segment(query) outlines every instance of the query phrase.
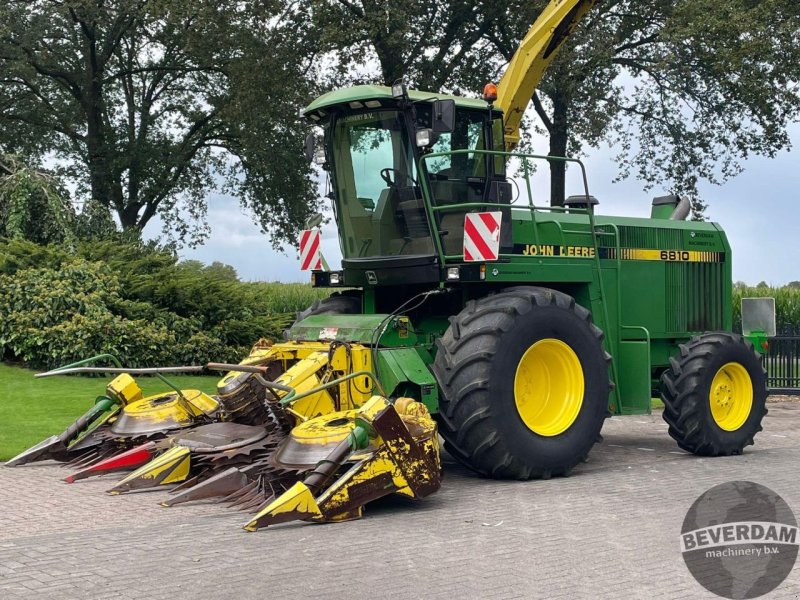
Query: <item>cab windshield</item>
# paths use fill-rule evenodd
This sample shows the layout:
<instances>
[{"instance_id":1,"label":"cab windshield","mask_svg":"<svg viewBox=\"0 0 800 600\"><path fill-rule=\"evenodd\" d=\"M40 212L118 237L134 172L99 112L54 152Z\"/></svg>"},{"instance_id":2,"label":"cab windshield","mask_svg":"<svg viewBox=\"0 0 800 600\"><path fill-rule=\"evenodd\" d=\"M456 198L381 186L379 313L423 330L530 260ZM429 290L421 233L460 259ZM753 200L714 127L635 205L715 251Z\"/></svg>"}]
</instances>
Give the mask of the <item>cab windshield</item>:
<instances>
[{"instance_id":1,"label":"cab windshield","mask_svg":"<svg viewBox=\"0 0 800 600\"><path fill-rule=\"evenodd\" d=\"M344 258L366 258L382 256L434 255L434 249L417 179L414 152L410 142L402 113L394 109L344 115L334 122L332 136L335 180L337 191L337 216L340 224Z\"/></svg>"},{"instance_id":2,"label":"cab windshield","mask_svg":"<svg viewBox=\"0 0 800 600\"><path fill-rule=\"evenodd\" d=\"M397 110L381 110L346 114L335 119L328 134L333 163L338 216L344 259L402 256L433 256L435 251L417 172L415 148L403 113ZM493 159L484 154L467 153L435 157L426 162L432 204L437 206L496 200L492 195L498 178L505 180L503 158ZM486 111L458 109L456 113L455 126L452 132L440 134L430 150L435 153L457 150L482 150L487 148L487 138L497 139L502 150L502 120L498 117L489 129ZM435 228L441 234L446 254L461 253L464 211L437 214ZM431 104L419 102L413 111L416 121L413 126L418 129L431 127ZM493 134L492 129L498 129L499 135Z\"/></svg>"}]
</instances>

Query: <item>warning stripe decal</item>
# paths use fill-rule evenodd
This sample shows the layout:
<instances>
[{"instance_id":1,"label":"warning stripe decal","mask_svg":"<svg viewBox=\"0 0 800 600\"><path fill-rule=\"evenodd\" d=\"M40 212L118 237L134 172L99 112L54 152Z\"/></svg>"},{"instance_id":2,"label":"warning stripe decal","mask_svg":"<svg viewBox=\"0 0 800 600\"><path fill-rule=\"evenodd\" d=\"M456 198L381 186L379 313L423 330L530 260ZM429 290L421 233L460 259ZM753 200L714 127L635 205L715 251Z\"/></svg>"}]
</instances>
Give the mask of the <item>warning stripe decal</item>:
<instances>
[{"instance_id":1,"label":"warning stripe decal","mask_svg":"<svg viewBox=\"0 0 800 600\"><path fill-rule=\"evenodd\" d=\"M320 230L302 230L299 243L300 251L301 270L318 270L322 269L320 248L321 234Z\"/></svg>"},{"instance_id":2,"label":"warning stripe decal","mask_svg":"<svg viewBox=\"0 0 800 600\"><path fill-rule=\"evenodd\" d=\"M494 212L472 213L465 214L463 249L463 256L465 261L491 261L499 259L499 241L502 213L497 211Z\"/></svg>"}]
</instances>

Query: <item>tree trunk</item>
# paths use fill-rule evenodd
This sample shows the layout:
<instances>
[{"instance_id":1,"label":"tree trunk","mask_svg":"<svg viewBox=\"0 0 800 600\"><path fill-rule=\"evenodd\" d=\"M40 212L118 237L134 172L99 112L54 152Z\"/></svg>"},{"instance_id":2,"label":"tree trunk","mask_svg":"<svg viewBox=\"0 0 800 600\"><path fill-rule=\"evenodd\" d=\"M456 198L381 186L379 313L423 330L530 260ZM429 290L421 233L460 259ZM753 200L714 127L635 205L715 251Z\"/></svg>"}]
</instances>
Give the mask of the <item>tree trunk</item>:
<instances>
[{"instance_id":1,"label":"tree trunk","mask_svg":"<svg viewBox=\"0 0 800 600\"><path fill-rule=\"evenodd\" d=\"M567 151L569 126L568 119L568 100L566 95L558 91L551 98L553 105L552 129L550 131L550 143L549 156L566 157ZM566 163L562 161L550 161L551 181L551 206L563 206L566 195Z\"/></svg>"},{"instance_id":2,"label":"tree trunk","mask_svg":"<svg viewBox=\"0 0 800 600\"><path fill-rule=\"evenodd\" d=\"M81 23L86 42L83 47L84 63L84 83L82 87L82 102L86 116L86 138L87 164L89 172L92 199L102 205L115 210L120 218L124 229L128 229L137 222L130 223L125 217L125 201L123 196L118 173L113 166L112 150L108 144L106 128L104 93L102 82L104 67L98 56L96 33L94 27Z\"/></svg>"},{"instance_id":3,"label":"tree trunk","mask_svg":"<svg viewBox=\"0 0 800 600\"><path fill-rule=\"evenodd\" d=\"M405 75L403 68L403 62L398 53L393 51L387 44L382 43L382 40L376 40L375 45L376 53L380 62L383 81L384 85L390 86L396 81Z\"/></svg>"}]
</instances>

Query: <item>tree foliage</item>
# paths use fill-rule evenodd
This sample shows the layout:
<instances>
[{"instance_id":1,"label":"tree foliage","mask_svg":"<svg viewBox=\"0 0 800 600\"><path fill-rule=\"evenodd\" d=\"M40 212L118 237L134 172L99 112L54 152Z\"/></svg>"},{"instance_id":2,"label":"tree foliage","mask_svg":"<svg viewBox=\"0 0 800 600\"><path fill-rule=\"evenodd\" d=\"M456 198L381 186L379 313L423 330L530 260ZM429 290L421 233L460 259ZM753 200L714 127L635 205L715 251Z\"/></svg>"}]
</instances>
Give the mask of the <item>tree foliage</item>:
<instances>
[{"instance_id":1,"label":"tree foliage","mask_svg":"<svg viewBox=\"0 0 800 600\"><path fill-rule=\"evenodd\" d=\"M126 230L138 233L158 214L173 237L194 244L206 235L207 194L216 189L236 195L278 245L293 240L295 230L317 206L312 181L300 150L305 130L296 113L318 90L356 83L390 83L402 75L418 88L475 95L487 80L496 80L547 0L392 0L274 0L239 2L230 0L9 0L0 5L0 152L19 153L34 165L44 156L55 157L61 173L69 177L84 208L86 236L101 237L110 233L110 210ZM721 183L738 173L750 154L769 156L790 145L786 127L800 113L800 42L800 4L792 0L606 0L598 3L567 42L533 98L528 122L545 137L551 155L579 155L592 147L612 147L621 177L636 177L648 188L691 195L697 217L705 210L697 189L701 182ZM565 192L563 163L551 163L552 204L561 204Z\"/></svg>"},{"instance_id":2,"label":"tree foliage","mask_svg":"<svg viewBox=\"0 0 800 600\"><path fill-rule=\"evenodd\" d=\"M698 194L699 182L721 183L740 172L742 160L753 154L771 156L789 145L786 124L797 118L800 106L797 83L800 79L800 5L793 0L608 0L598 2L561 51L532 100L535 128L548 139L550 155L577 155L589 148L607 144L616 151L620 177L636 176L645 185L691 196L696 216L706 208ZM488 79L497 79L547 0L512 0L502 3L472 0L374 2L370 0L325 0L316 14L326 40L357 79L389 82L403 74L418 86L475 94ZM551 163L552 204L561 204L564 196L564 164ZM381 70L351 67L353 59L367 49Z\"/></svg>"},{"instance_id":3,"label":"tree foliage","mask_svg":"<svg viewBox=\"0 0 800 600\"><path fill-rule=\"evenodd\" d=\"M141 231L158 213L175 239L198 243L206 233L207 192L218 188L236 194L277 243L294 237L291 232L314 209L310 177L300 153L304 131L297 121L298 109L309 99L311 80L307 75L314 37L303 35L307 20L294 4L279 1L245 2L226 0L10 0L0 4L0 148L37 158L49 153L57 158L64 174L75 180L80 198L115 212L124 230Z\"/></svg>"},{"instance_id":4,"label":"tree foliage","mask_svg":"<svg viewBox=\"0 0 800 600\"><path fill-rule=\"evenodd\" d=\"M55 178L43 171L32 168L23 163L16 155L0 156L0 237L16 239L24 239L43 244L73 241L75 232L75 214L67 193Z\"/></svg>"}]
</instances>

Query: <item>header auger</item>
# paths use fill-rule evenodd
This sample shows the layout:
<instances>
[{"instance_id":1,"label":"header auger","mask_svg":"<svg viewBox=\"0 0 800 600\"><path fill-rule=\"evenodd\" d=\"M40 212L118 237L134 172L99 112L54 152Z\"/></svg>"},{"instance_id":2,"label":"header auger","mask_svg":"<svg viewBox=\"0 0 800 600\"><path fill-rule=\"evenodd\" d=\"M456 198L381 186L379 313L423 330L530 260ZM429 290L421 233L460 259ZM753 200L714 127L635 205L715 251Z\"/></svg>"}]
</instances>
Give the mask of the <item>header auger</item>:
<instances>
[{"instance_id":1,"label":"header auger","mask_svg":"<svg viewBox=\"0 0 800 600\"><path fill-rule=\"evenodd\" d=\"M165 506L216 497L255 513L246 530L291 520L340 521L360 517L364 504L389 492L422 498L439 489L439 433L452 457L483 476L527 480L566 475L587 458L609 416L650 413L652 395L662 395L669 434L688 452L706 456L740 454L760 430L766 402L765 374L751 340L732 333L731 252L725 232L715 223L687 222L687 201L671 195L654 199L650 218L598 216L583 164L575 159L514 153L521 116L553 55L594 2L590 0L553 0L531 28L498 87L488 86L483 101L408 89L402 80L391 87L357 86L324 94L303 110L304 117L324 131L321 141L310 135L306 147L308 157L323 155L343 259L340 271L323 270L317 217L300 236L301 263L311 269L312 284L335 293L302 312L281 343L257 347L241 365L210 365L231 371L221 379L216 397L180 391L144 400L128 375L111 383L107 397L96 407L66 432L22 454L16 464L37 458L78 459L82 468L72 479L124 468L135 470L113 488L114 494L136 489L172 489ZM564 162L580 175L580 189L561 206L538 206L530 175L535 162ZM519 168L519 183L508 175L509 164Z\"/></svg>"}]
</instances>

